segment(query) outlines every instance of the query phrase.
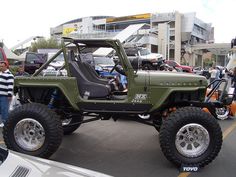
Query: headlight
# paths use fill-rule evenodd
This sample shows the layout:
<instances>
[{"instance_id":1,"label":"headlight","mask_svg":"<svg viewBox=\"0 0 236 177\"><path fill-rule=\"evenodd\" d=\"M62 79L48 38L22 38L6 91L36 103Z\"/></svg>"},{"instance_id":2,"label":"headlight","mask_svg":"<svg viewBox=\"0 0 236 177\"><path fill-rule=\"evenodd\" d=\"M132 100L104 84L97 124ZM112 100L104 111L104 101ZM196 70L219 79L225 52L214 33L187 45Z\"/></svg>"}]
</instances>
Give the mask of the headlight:
<instances>
[{"instance_id":1,"label":"headlight","mask_svg":"<svg viewBox=\"0 0 236 177\"><path fill-rule=\"evenodd\" d=\"M155 58L156 59L151 59L150 62L155 63L157 63L157 59Z\"/></svg>"}]
</instances>

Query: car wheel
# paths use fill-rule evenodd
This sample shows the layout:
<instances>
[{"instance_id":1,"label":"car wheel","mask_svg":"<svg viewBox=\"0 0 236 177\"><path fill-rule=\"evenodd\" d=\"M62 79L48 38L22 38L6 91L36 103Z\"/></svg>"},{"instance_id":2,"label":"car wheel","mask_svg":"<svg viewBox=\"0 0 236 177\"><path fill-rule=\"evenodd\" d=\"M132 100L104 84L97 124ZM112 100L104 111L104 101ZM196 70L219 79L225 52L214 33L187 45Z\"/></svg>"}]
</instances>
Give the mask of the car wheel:
<instances>
[{"instance_id":1,"label":"car wheel","mask_svg":"<svg viewBox=\"0 0 236 177\"><path fill-rule=\"evenodd\" d=\"M141 119L145 120L149 120L151 117L151 115L149 114L138 114L138 117Z\"/></svg>"},{"instance_id":2,"label":"car wheel","mask_svg":"<svg viewBox=\"0 0 236 177\"><path fill-rule=\"evenodd\" d=\"M83 116L78 116L80 117L76 117L65 119L62 121L62 124L64 135L69 135L71 134L80 127L81 123L78 122L84 121L83 120Z\"/></svg>"},{"instance_id":3,"label":"car wheel","mask_svg":"<svg viewBox=\"0 0 236 177\"><path fill-rule=\"evenodd\" d=\"M151 64L147 63L142 66L142 70L154 70L153 66Z\"/></svg>"},{"instance_id":4,"label":"car wheel","mask_svg":"<svg viewBox=\"0 0 236 177\"><path fill-rule=\"evenodd\" d=\"M211 114L204 112L199 108L191 107L185 107L183 108L177 109L177 111L171 113L163 122L160 131L160 142L161 148L163 152L167 159L179 167L184 164L184 165L197 166L202 167L208 164L215 159L219 152L221 148L222 144L222 132L220 127L218 123Z\"/></svg>"},{"instance_id":5,"label":"car wheel","mask_svg":"<svg viewBox=\"0 0 236 177\"><path fill-rule=\"evenodd\" d=\"M205 73L202 75L206 77L206 79L210 79L210 75L211 76L209 72Z\"/></svg>"},{"instance_id":6,"label":"car wheel","mask_svg":"<svg viewBox=\"0 0 236 177\"><path fill-rule=\"evenodd\" d=\"M160 130L162 123L162 119L154 119L153 122L154 127L159 133L160 131Z\"/></svg>"},{"instance_id":7,"label":"car wheel","mask_svg":"<svg viewBox=\"0 0 236 177\"><path fill-rule=\"evenodd\" d=\"M47 158L49 157L57 150L61 143L63 135L62 125L58 115L54 111L50 110L47 106L41 104L35 103L29 103L16 108L11 113L10 111L9 117L5 124L3 131L3 135L6 146L10 149L19 152L30 155L42 157Z\"/></svg>"},{"instance_id":8,"label":"car wheel","mask_svg":"<svg viewBox=\"0 0 236 177\"><path fill-rule=\"evenodd\" d=\"M216 110L217 119L222 120L224 120L228 118L230 111L228 107L226 106L225 106L221 108L215 108Z\"/></svg>"}]
</instances>

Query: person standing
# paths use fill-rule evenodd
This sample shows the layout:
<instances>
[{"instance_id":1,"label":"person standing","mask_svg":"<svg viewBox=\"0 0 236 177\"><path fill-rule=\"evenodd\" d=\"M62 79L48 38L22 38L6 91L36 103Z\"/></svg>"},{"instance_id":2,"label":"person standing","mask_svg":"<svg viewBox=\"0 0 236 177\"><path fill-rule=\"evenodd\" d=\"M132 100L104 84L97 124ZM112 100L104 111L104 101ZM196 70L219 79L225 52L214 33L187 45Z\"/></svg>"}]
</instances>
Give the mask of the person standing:
<instances>
[{"instance_id":1,"label":"person standing","mask_svg":"<svg viewBox=\"0 0 236 177\"><path fill-rule=\"evenodd\" d=\"M231 77L231 87L235 88L234 89L234 99L232 100L236 100L236 66L230 74L230 71L228 75Z\"/></svg>"},{"instance_id":2,"label":"person standing","mask_svg":"<svg viewBox=\"0 0 236 177\"><path fill-rule=\"evenodd\" d=\"M16 72L15 76L30 76L29 73L25 72L24 67L22 64L21 66L19 66L17 73Z\"/></svg>"},{"instance_id":3,"label":"person standing","mask_svg":"<svg viewBox=\"0 0 236 177\"><path fill-rule=\"evenodd\" d=\"M211 84L214 80L219 79L219 71L214 65L213 68L208 72L211 74L210 78L210 82ZM213 82L215 83L211 86L214 88L217 84L217 82Z\"/></svg>"},{"instance_id":4,"label":"person standing","mask_svg":"<svg viewBox=\"0 0 236 177\"><path fill-rule=\"evenodd\" d=\"M1 117L2 121L0 125L0 127L3 127L5 122L6 121L8 117L9 105L13 95L13 90L14 78L13 74L9 71L6 63L2 61L0 61L0 105Z\"/></svg>"}]
</instances>

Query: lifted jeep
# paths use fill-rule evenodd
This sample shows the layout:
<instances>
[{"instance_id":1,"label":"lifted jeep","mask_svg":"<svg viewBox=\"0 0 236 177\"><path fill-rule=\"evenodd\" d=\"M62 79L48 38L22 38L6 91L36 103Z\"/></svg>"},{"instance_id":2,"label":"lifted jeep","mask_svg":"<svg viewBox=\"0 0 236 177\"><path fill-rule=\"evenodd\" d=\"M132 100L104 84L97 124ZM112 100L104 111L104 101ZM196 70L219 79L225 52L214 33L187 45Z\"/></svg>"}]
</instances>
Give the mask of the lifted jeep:
<instances>
[{"instance_id":1,"label":"lifted jeep","mask_svg":"<svg viewBox=\"0 0 236 177\"><path fill-rule=\"evenodd\" d=\"M204 102L207 84L207 80L202 76L180 73L176 73L156 71L142 71L134 70L131 65L119 40L103 39L82 39L62 38L62 49L39 69L32 77L16 77L15 82L14 92L19 95L19 100L22 105L10 112L9 118L5 124L3 134L5 143L8 148L19 152L42 157L50 157L58 148L62 140L63 134L71 134L83 123L101 119L106 120L112 118L116 120L122 117L132 119L155 127L160 132L160 145L163 152L167 159L179 167L183 164L202 167L213 161L221 149L222 141L222 132L220 127L216 120L212 115L215 115L215 109L213 104ZM92 52L96 49L101 47L114 50L118 61L111 72L116 69L119 72L126 75L128 82L128 92L113 91L107 81L99 77L88 63L82 61L88 51ZM62 51L65 59L65 64L61 69L67 69L67 75L47 76L40 76L40 74ZM202 111L202 108L207 108L211 114ZM123 70L117 69L119 64L122 66ZM88 53L88 56L93 57L92 53Z\"/></svg>"}]
</instances>

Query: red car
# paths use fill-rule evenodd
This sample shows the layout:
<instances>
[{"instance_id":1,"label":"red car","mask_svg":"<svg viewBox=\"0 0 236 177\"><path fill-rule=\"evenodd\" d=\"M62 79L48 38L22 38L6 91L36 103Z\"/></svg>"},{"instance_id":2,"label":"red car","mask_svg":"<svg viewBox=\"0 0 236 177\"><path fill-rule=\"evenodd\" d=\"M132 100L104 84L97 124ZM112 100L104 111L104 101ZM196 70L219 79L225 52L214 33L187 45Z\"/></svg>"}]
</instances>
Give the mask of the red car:
<instances>
[{"instance_id":1,"label":"red car","mask_svg":"<svg viewBox=\"0 0 236 177\"><path fill-rule=\"evenodd\" d=\"M0 45L0 61L5 61L8 67L9 65L9 64L5 53L3 49L3 47L2 49Z\"/></svg>"},{"instance_id":2,"label":"red car","mask_svg":"<svg viewBox=\"0 0 236 177\"><path fill-rule=\"evenodd\" d=\"M189 66L183 65L181 65L177 62L173 60L166 60L166 62L168 65L178 69L180 69L184 72L191 73L193 73L193 68Z\"/></svg>"}]
</instances>

